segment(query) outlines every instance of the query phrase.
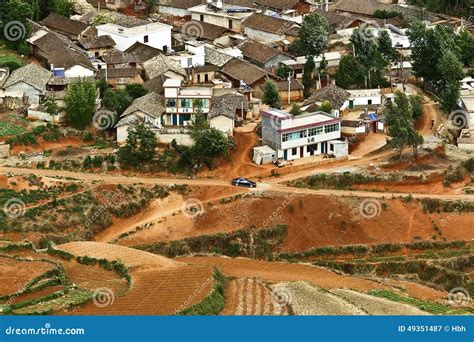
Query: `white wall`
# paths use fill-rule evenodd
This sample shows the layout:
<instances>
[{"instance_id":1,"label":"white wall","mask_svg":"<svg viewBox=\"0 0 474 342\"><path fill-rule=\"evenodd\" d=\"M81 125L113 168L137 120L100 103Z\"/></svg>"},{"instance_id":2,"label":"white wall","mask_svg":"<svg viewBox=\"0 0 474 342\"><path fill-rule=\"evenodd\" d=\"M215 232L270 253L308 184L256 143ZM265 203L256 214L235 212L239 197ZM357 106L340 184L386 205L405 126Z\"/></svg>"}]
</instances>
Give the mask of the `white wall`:
<instances>
[{"instance_id":1,"label":"white wall","mask_svg":"<svg viewBox=\"0 0 474 342\"><path fill-rule=\"evenodd\" d=\"M214 128L230 136L233 136L234 124L234 120L222 115L210 119L209 123L211 128Z\"/></svg>"},{"instance_id":2,"label":"white wall","mask_svg":"<svg viewBox=\"0 0 474 342\"><path fill-rule=\"evenodd\" d=\"M160 30L150 30L145 32L135 33L127 33L124 28L124 33L120 34L116 32L111 31L109 26L106 30L100 26L97 26L97 32L98 36L109 35L113 38L116 43L116 50L124 51L137 42L140 42L144 44L155 48L162 49L166 46L171 49L171 28L160 28ZM148 36L148 42L145 43L144 38L146 36Z\"/></svg>"},{"instance_id":3,"label":"white wall","mask_svg":"<svg viewBox=\"0 0 474 342\"><path fill-rule=\"evenodd\" d=\"M252 28L245 27L244 30L245 35L247 35L250 39L258 41L264 43L271 43L275 42L280 41L285 38L285 36L279 35L274 34L258 30L256 30Z\"/></svg>"},{"instance_id":4,"label":"white wall","mask_svg":"<svg viewBox=\"0 0 474 342\"><path fill-rule=\"evenodd\" d=\"M94 76L95 72L94 71L79 65L77 65L65 70L65 75L67 78L82 77L90 77Z\"/></svg>"},{"instance_id":5,"label":"white wall","mask_svg":"<svg viewBox=\"0 0 474 342\"><path fill-rule=\"evenodd\" d=\"M5 91L12 92L17 92L24 93L24 96L28 97L28 102L30 105L33 104L39 104L40 100L40 96L42 93L37 89L23 82L18 82L14 84L5 89Z\"/></svg>"}]
</instances>

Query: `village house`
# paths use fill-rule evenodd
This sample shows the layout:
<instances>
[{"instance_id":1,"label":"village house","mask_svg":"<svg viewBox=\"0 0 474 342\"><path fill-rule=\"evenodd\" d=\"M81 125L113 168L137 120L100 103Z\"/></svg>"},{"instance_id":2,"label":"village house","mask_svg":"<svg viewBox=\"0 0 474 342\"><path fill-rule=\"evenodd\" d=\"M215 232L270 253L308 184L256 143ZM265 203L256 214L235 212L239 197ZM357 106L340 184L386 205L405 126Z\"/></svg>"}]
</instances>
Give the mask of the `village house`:
<instances>
[{"instance_id":1,"label":"village house","mask_svg":"<svg viewBox=\"0 0 474 342\"><path fill-rule=\"evenodd\" d=\"M248 102L246 97L236 92L226 94L212 97L211 106L208 116L208 119L210 127L215 128L228 135L233 137L233 132L237 120L244 120L248 109Z\"/></svg>"},{"instance_id":2,"label":"village house","mask_svg":"<svg viewBox=\"0 0 474 342\"><path fill-rule=\"evenodd\" d=\"M269 16L259 13L255 13L246 20L243 24L245 35L251 39L263 43L272 43L287 40L287 32L295 28L299 28L299 25L291 21Z\"/></svg>"},{"instance_id":3,"label":"village house","mask_svg":"<svg viewBox=\"0 0 474 342\"><path fill-rule=\"evenodd\" d=\"M88 25L80 21L75 20L62 16L55 14L51 14L41 21L41 24L49 29L67 37L73 41L78 41L84 31L88 30Z\"/></svg>"},{"instance_id":4,"label":"village house","mask_svg":"<svg viewBox=\"0 0 474 342\"><path fill-rule=\"evenodd\" d=\"M310 97L304 102L302 106L302 110L307 110L311 111L317 108L327 101L331 104L332 110L331 114L332 114L338 117L340 116L342 111L347 107L347 102L352 94L348 91L335 85L329 85L329 86L319 89L312 93Z\"/></svg>"},{"instance_id":5,"label":"village house","mask_svg":"<svg viewBox=\"0 0 474 342\"><path fill-rule=\"evenodd\" d=\"M21 93L23 97L27 100L27 105L37 104L41 103L45 96L48 82L52 76L52 72L34 63L30 63L12 72L6 81L3 86L3 90L8 93Z\"/></svg>"},{"instance_id":6,"label":"village house","mask_svg":"<svg viewBox=\"0 0 474 342\"><path fill-rule=\"evenodd\" d=\"M190 124L195 112L196 101L200 102L202 112L206 117L209 112L211 99L213 94L213 88L197 87L184 87L182 81L179 79L168 79L163 83L165 102L165 109L166 113L163 118L163 124L170 126L186 126Z\"/></svg>"},{"instance_id":7,"label":"village house","mask_svg":"<svg viewBox=\"0 0 474 342\"><path fill-rule=\"evenodd\" d=\"M221 38L230 30L225 27L215 25L208 23L195 20L187 21L182 28L181 33L182 41L193 40L206 41L212 44L216 39ZM190 29L196 29L197 31L193 31Z\"/></svg>"},{"instance_id":8,"label":"village house","mask_svg":"<svg viewBox=\"0 0 474 342\"><path fill-rule=\"evenodd\" d=\"M255 0L254 2L257 7L263 9L269 10L275 13L277 13L283 16L294 16L302 14L308 14L311 10L311 5L307 1L299 0L282 0L278 1L272 0Z\"/></svg>"},{"instance_id":9,"label":"village house","mask_svg":"<svg viewBox=\"0 0 474 342\"><path fill-rule=\"evenodd\" d=\"M165 76L168 78L186 80L187 74L183 67L180 64L180 63L167 57L163 55L159 55L143 63L143 68L146 76L148 80L153 79L158 76Z\"/></svg>"},{"instance_id":10,"label":"village house","mask_svg":"<svg viewBox=\"0 0 474 342\"><path fill-rule=\"evenodd\" d=\"M114 88L122 89L126 87L126 85L131 84L142 84L143 80L138 72L136 68L112 68L110 69L102 69L98 70L97 75L97 79L102 79L106 81L108 85Z\"/></svg>"},{"instance_id":11,"label":"village house","mask_svg":"<svg viewBox=\"0 0 474 342\"><path fill-rule=\"evenodd\" d=\"M123 9L131 5L134 0L87 0L87 2L94 6L96 8L105 8L111 10L118 10Z\"/></svg>"},{"instance_id":12,"label":"village house","mask_svg":"<svg viewBox=\"0 0 474 342\"><path fill-rule=\"evenodd\" d=\"M56 33L43 30L38 30L28 41L32 44L34 54L58 76L67 78L88 77L94 77L96 69L85 51L66 37Z\"/></svg>"},{"instance_id":13,"label":"village house","mask_svg":"<svg viewBox=\"0 0 474 342\"><path fill-rule=\"evenodd\" d=\"M260 43L256 41L249 40L238 47L242 52L244 58L262 68L269 70L273 69L279 65L282 61L286 60L291 57L291 56L267 45Z\"/></svg>"},{"instance_id":14,"label":"village house","mask_svg":"<svg viewBox=\"0 0 474 342\"><path fill-rule=\"evenodd\" d=\"M336 70L340 63L341 57L342 57L340 53L336 51L337 52L325 52L324 57L320 56L314 57L315 64L315 68L319 68L324 58L326 63L326 67L329 72L332 72ZM287 67L293 73L294 77L301 79L303 76L303 72L304 66L307 60L306 56L301 56L294 59L289 59L281 61L281 65Z\"/></svg>"},{"instance_id":15,"label":"village house","mask_svg":"<svg viewBox=\"0 0 474 342\"><path fill-rule=\"evenodd\" d=\"M218 26L223 27L235 32L242 32L243 28L243 22L255 12L254 8L229 4L224 2L223 0L217 0L213 1L210 1L204 4L189 8L193 20L201 22L208 23Z\"/></svg>"},{"instance_id":16,"label":"village house","mask_svg":"<svg viewBox=\"0 0 474 342\"><path fill-rule=\"evenodd\" d=\"M118 123L116 124L117 136L117 143L123 143L127 140L129 128L134 127L140 124L144 124L155 132L162 128L161 117L164 111L163 103L164 103L163 97L154 92L151 92L139 98L135 99L131 105L123 112Z\"/></svg>"},{"instance_id":17,"label":"village house","mask_svg":"<svg viewBox=\"0 0 474 342\"><path fill-rule=\"evenodd\" d=\"M289 161L301 158L324 154L333 155L336 157L343 157L348 155L348 143L341 140L341 119L323 112L306 113L297 116L275 109L266 110L261 112L262 122L262 141L263 145L267 145L276 151L277 158L282 158Z\"/></svg>"},{"instance_id":18,"label":"village house","mask_svg":"<svg viewBox=\"0 0 474 342\"><path fill-rule=\"evenodd\" d=\"M279 81L275 82L279 93L281 104L288 104L292 102L299 102L304 100L304 87L300 80L295 79L291 79L289 83L287 79L286 81Z\"/></svg>"},{"instance_id":19,"label":"village house","mask_svg":"<svg viewBox=\"0 0 474 342\"><path fill-rule=\"evenodd\" d=\"M115 48L115 42L110 35L106 35L98 37L94 35L85 37L83 36L79 37L78 42L86 51L89 57L100 58L109 51Z\"/></svg>"},{"instance_id":20,"label":"village house","mask_svg":"<svg viewBox=\"0 0 474 342\"><path fill-rule=\"evenodd\" d=\"M259 85L263 84L269 76L267 72L257 66L245 61L239 59L233 58L222 67L220 72L225 76L231 81L234 88L254 88Z\"/></svg>"},{"instance_id":21,"label":"village house","mask_svg":"<svg viewBox=\"0 0 474 342\"><path fill-rule=\"evenodd\" d=\"M168 25L157 22L151 22L133 17L127 16L121 16L117 23L109 23L102 25L96 27L98 36L110 35L116 44L116 48L121 51L124 51L137 42L165 51L171 48L171 33L172 27Z\"/></svg>"},{"instance_id":22,"label":"village house","mask_svg":"<svg viewBox=\"0 0 474 342\"><path fill-rule=\"evenodd\" d=\"M157 0L155 7L158 11L158 12L162 14L166 14L179 17L187 17L193 15L189 9L189 8L203 4L206 0Z\"/></svg>"},{"instance_id":23,"label":"village house","mask_svg":"<svg viewBox=\"0 0 474 342\"><path fill-rule=\"evenodd\" d=\"M184 44L186 50L168 55L169 58L174 60L178 62L184 68L199 67L205 65L205 47L203 43L195 41L189 41Z\"/></svg>"},{"instance_id":24,"label":"village house","mask_svg":"<svg viewBox=\"0 0 474 342\"><path fill-rule=\"evenodd\" d=\"M190 83L193 84L211 84L212 82L215 78L217 71L218 73L219 68L213 65L203 65L205 66L195 67L191 68Z\"/></svg>"}]
</instances>

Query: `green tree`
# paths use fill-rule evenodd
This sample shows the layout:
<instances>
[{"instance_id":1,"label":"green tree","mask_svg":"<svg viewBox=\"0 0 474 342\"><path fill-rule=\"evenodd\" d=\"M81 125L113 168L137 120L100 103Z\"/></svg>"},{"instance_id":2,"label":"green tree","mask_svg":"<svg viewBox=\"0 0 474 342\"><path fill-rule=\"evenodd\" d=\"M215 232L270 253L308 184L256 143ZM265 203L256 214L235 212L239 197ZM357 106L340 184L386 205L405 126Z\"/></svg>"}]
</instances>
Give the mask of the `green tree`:
<instances>
[{"instance_id":1,"label":"green tree","mask_svg":"<svg viewBox=\"0 0 474 342\"><path fill-rule=\"evenodd\" d=\"M125 89L115 89L109 88L105 90L104 95L102 101L102 105L108 109L116 112L120 115L128 108L133 101L132 97L128 93Z\"/></svg>"},{"instance_id":2,"label":"green tree","mask_svg":"<svg viewBox=\"0 0 474 342\"><path fill-rule=\"evenodd\" d=\"M441 62L441 59L446 51L451 51L458 55L458 48L456 44L455 35L452 29L443 25L438 25L433 28L427 28L425 24L418 20L413 20L410 24L407 34L410 40L412 48L412 60L413 72L416 77L422 77L424 81L432 86L435 91L439 91L439 85L443 77L438 66Z\"/></svg>"},{"instance_id":3,"label":"green tree","mask_svg":"<svg viewBox=\"0 0 474 342\"><path fill-rule=\"evenodd\" d=\"M295 116L297 116L301 114L301 106L299 104L295 103L294 104L293 102L292 107L290 111L290 115L291 114Z\"/></svg>"},{"instance_id":4,"label":"green tree","mask_svg":"<svg viewBox=\"0 0 474 342\"><path fill-rule=\"evenodd\" d=\"M281 78L287 79L290 74L291 70L288 66L284 65L280 65L277 69L276 71L276 75Z\"/></svg>"},{"instance_id":5,"label":"green tree","mask_svg":"<svg viewBox=\"0 0 474 342\"><path fill-rule=\"evenodd\" d=\"M21 54L27 55L29 52L28 46L25 39L28 37L31 30L31 26L28 20L32 18L33 14L32 8L30 4L21 0L8 0L1 5L0 12L2 15L2 20L0 24L0 28L2 33L2 37L8 47L14 49Z\"/></svg>"},{"instance_id":6,"label":"green tree","mask_svg":"<svg viewBox=\"0 0 474 342\"><path fill-rule=\"evenodd\" d=\"M68 0L49 0L48 3L48 9L50 13L54 13L62 16L69 17L71 16L73 7L73 2L72 2Z\"/></svg>"},{"instance_id":7,"label":"green tree","mask_svg":"<svg viewBox=\"0 0 474 342\"><path fill-rule=\"evenodd\" d=\"M292 49L297 55L312 56L318 56L325 52L328 42L328 38L330 30L329 24L325 18L316 12L314 12L305 16L301 27L299 31L299 39L292 44Z\"/></svg>"},{"instance_id":8,"label":"green tree","mask_svg":"<svg viewBox=\"0 0 474 342\"><path fill-rule=\"evenodd\" d=\"M78 129L83 129L91 123L95 110L95 106L97 90L94 82L83 80L69 86L65 99L67 119L70 125Z\"/></svg>"},{"instance_id":9,"label":"green tree","mask_svg":"<svg viewBox=\"0 0 474 342\"><path fill-rule=\"evenodd\" d=\"M264 92L262 101L270 107L279 109L280 107L280 98L278 90L276 85L273 81L269 80L265 82L264 87Z\"/></svg>"},{"instance_id":10,"label":"green tree","mask_svg":"<svg viewBox=\"0 0 474 342\"><path fill-rule=\"evenodd\" d=\"M412 110L412 115L414 120L418 120L419 119L423 116L424 111L423 102L423 98L420 94L415 94L410 98L410 102Z\"/></svg>"},{"instance_id":11,"label":"green tree","mask_svg":"<svg viewBox=\"0 0 474 342\"><path fill-rule=\"evenodd\" d=\"M308 56L304 66L303 73L303 79L304 93L305 97L309 96L311 89L314 85L313 73L315 69L315 64L313 56Z\"/></svg>"},{"instance_id":12,"label":"green tree","mask_svg":"<svg viewBox=\"0 0 474 342\"><path fill-rule=\"evenodd\" d=\"M193 101L193 111L194 109L193 118L193 124L191 127L191 136L193 139L197 139L198 135L204 130L209 128L209 125L205 115L202 108L202 101L198 99Z\"/></svg>"},{"instance_id":13,"label":"green tree","mask_svg":"<svg viewBox=\"0 0 474 342\"><path fill-rule=\"evenodd\" d=\"M459 48L459 58L462 63L466 66L474 66L474 34L467 30L462 30L455 40Z\"/></svg>"},{"instance_id":14,"label":"green tree","mask_svg":"<svg viewBox=\"0 0 474 342\"><path fill-rule=\"evenodd\" d=\"M227 136L222 132L214 128L208 128L201 131L195 138L195 143L191 150L192 155L194 159L197 163L199 165L203 164L210 168L212 168L216 159L220 157L227 156L229 149L232 145Z\"/></svg>"},{"instance_id":15,"label":"green tree","mask_svg":"<svg viewBox=\"0 0 474 342\"><path fill-rule=\"evenodd\" d=\"M386 123L388 127L388 136L389 134L388 144L398 151L400 159L401 161L404 148L408 146L412 148L414 156L417 159L418 152L418 148L423 142L423 138L416 130L414 126L414 118L413 109L405 93L397 91L393 101L388 101L385 106L384 111Z\"/></svg>"},{"instance_id":16,"label":"green tree","mask_svg":"<svg viewBox=\"0 0 474 342\"><path fill-rule=\"evenodd\" d=\"M336 84L340 87L345 89L358 88L364 85L364 76L362 72L359 64L355 58L351 55L346 55L341 58L339 67L335 75Z\"/></svg>"},{"instance_id":17,"label":"green tree","mask_svg":"<svg viewBox=\"0 0 474 342\"><path fill-rule=\"evenodd\" d=\"M324 101L319 108L319 110L329 114L331 113L333 108L331 102L327 101Z\"/></svg>"},{"instance_id":18,"label":"green tree","mask_svg":"<svg viewBox=\"0 0 474 342\"><path fill-rule=\"evenodd\" d=\"M154 132L142 124L135 127L130 127L128 130L128 134L126 144L119 149L118 154L118 160L120 164L126 167L137 167L152 160L156 153L156 149L158 145L157 138Z\"/></svg>"},{"instance_id":19,"label":"green tree","mask_svg":"<svg viewBox=\"0 0 474 342\"><path fill-rule=\"evenodd\" d=\"M131 98L135 99L143 96L147 94L147 90L145 88L142 84L127 84L125 88L126 92L128 93Z\"/></svg>"},{"instance_id":20,"label":"green tree","mask_svg":"<svg viewBox=\"0 0 474 342\"><path fill-rule=\"evenodd\" d=\"M11 72L22 67L23 65L22 61L16 57L15 56L7 55L4 55L0 56L0 67L8 67L10 71Z\"/></svg>"},{"instance_id":21,"label":"green tree","mask_svg":"<svg viewBox=\"0 0 474 342\"><path fill-rule=\"evenodd\" d=\"M59 108L56 102L51 96L47 97L43 103L43 104L46 109L47 113L54 117L56 115L59 113Z\"/></svg>"},{"instance_id":22,"label":"green tree","mask_svg":"<svg viewBox=\"0 0 474 342\"><path fill-rule=\"evenodd\" d=\"M438 67L440 74L442 78L440 89L441 89L440 95L441 103L442 108L447 112L449 112L457 107L457 103L459 99L460 95L460 91L459 82L463 77L462 65L461 64L454 53L450 51L445 51Z\"/></svg>"}]
</instances>

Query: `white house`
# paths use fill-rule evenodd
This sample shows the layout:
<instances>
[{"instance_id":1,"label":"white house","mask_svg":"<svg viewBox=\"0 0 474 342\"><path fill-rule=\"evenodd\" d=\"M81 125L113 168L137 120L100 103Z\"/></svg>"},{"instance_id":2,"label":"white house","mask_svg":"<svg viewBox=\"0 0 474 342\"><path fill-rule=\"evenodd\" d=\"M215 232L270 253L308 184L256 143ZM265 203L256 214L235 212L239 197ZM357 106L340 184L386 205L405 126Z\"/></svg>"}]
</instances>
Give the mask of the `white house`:
<instances>
[{"instance_id":1,"label":"white house","mask_svg":"<svg viewBox=\"0 0 474 342\"><path fill-rule=\"evenodd\" d=\"M359 90L347 90L350 94L349 99L345 101L344 105L341 108L342 111L346 109L352 109L355 107L380 106L382 103L382 93L381 89L361 89Z\"/></svg>"},{"instance_id":2,"label":"white house","mask_svg":"<svg viewBox=\"0 0 474 342\"><path fill-rule=\"evenodd\" d=\"M201 43L195 41L193 42L189 42L185 43L185 51L174 55L169 56L169 58L174 60L180 63L181 67L185 68L205 66L205 44Z\"/></svg>"},{"instance_id":3,"label":"white house","mask_svg":"<svg viewBox=\"0 0 474 342\"><path fill-rule=\"evenodd\" d=\"M163 120L164 125L173 126L188 126L194 114L195 101L200 99L203 113L205 115L209 114L210 103L213 92L213 88L197 87L183 87L181 79L168 79L163 84L165 100L165 113Z\"/></svg>"},{"instance_id":4,"label":"white house","mask_svg":"<svg viewBox=\"0 0 474 342\"><path fill-rule=\"evenodd\" d=\"M46 86L52 75L52 73L46 69L36 64L32 63L13 71L4 84L3 89L8 93L22 93L28 100L28 104L39 104L45 95L46 91Z\"/></svg>"},{"instance_id":5,"label":"white house","mask_svg":"<svg viewBox=\"0 0 474 342\"><path fill-rule=\"evenodd\" d=\"M117 50L124 51L137 42L162 50L166 51L171 48L171 34L172 26L156 22L150 22L136 19L136 20L128 22L119 21L120 24L111 23L100 25L96 27L98 37L108 35L115 41Z\"/></svg>"},{"instance_id":6,"label":"white house","mask_svg":"<svg viewBox=\"0 0 474 342\"><path fill-rule=\"evenodd\" d=\"M243 22L255 12L255 9L248 7L239 6L227 4L222 0L211 1L204 4L189 8L193 20L207 23L226 28L235 32L241 32L243 29Z\"/></svg>"},{"instance_id":7,"label":"white house","mask_svg":"<svg viewBox=\"0 0 474 342\"><path fill-rule=\"evenodd\" d=\"M277 156L286 160L293 160L301 158L323 154L332 154L337 157L348 156L348 143L341 140L341 119L323 112L317 112L304 114L297 116L278 110L270 109L271 110L261 112L262 120L262 141L264 145L268 145L277 152Z\"/></svg>"}]
</instances>

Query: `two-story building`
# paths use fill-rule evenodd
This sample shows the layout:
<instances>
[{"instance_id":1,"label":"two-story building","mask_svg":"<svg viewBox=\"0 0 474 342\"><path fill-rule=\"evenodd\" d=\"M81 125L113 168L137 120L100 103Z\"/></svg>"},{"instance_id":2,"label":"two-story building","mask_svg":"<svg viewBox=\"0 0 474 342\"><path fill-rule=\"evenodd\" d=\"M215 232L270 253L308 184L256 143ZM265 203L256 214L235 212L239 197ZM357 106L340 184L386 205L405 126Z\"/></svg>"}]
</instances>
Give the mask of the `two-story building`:
<instances>
[{"instance_id":1,"label":"two-story building","mask_svg":"<svg viewBox=\"0 0 474 342\"><path fill-rule=\"evenodd\" d=\"M163 84L165 100L165 113L163 117L163 124L166 126L185 126L189 125L195 112L195 107L198 100L200 101L202 111L205 116L209 113L210 103L213 93L213 88L197 87L183 87L181 79L168 79Z\"/></svg>"},{"instance_id":2,"label":"two-story building","mask_svg":"<svg viewBox=\"0 0 474 342\"><path fill-rule=\"evenodd\" d=\"M298 116L294 116L286 112L274 109L261 112L262 120L262 143L269 146L276 151L277 158L282 158L286 160L293 160L301 158L323 154L333 155L338 158L348 155L348 143L341 140L341 119L323 112L306 113Z\"/></svg>"}]
</instances>

